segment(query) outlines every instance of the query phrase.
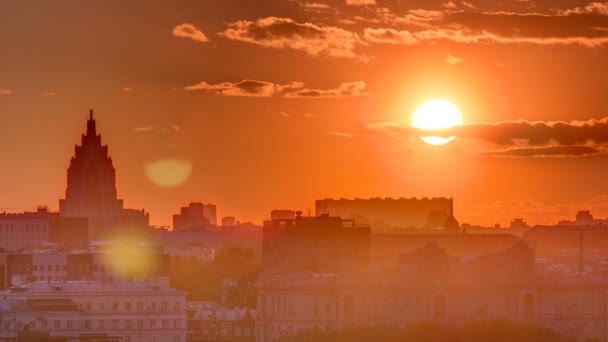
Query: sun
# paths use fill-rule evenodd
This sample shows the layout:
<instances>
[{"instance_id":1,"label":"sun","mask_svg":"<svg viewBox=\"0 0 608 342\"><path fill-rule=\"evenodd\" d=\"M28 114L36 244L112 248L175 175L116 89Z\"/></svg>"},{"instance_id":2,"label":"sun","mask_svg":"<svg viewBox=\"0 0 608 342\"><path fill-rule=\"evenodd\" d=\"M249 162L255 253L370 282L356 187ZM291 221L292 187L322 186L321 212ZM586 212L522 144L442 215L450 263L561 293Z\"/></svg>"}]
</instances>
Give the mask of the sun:
<instances>
[{"instance_id":1,"label":"sun","mask_svg":"<svg viewBox=\"0 0 608 342\"><path fill-rule=\"evenodd\" d=\"M433 99L421 104L416 110L412 118L412 126L419 129L425 130L436 130L450 128L456 126L461 126L463 123L462 115L456 106L447 101L439 99ZM420 138L426 143L433 145L445 145L454 139L454 136L450 136L444 137L435 135L433 136L421 136Z\"/></svg>"}]
</instances>

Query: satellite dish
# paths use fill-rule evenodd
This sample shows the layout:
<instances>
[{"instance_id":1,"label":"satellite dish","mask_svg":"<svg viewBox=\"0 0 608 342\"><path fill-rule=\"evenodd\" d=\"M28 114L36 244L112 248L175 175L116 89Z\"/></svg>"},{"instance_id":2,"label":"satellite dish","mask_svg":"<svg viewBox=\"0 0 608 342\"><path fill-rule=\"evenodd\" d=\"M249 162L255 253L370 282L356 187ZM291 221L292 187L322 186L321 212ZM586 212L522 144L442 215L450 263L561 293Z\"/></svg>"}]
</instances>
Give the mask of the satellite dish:
<instances>
[{"instance_id":1,"label":"satellite dish","mask_svg":"<svg viewBox=\"0 0 608 342\"><path fill-rule=\"evenodd\" d=\"M24 279L22 275L13 275L11 278L11 284L16 287L18 287L24 284Z\"/></svg>"}]
</instances>

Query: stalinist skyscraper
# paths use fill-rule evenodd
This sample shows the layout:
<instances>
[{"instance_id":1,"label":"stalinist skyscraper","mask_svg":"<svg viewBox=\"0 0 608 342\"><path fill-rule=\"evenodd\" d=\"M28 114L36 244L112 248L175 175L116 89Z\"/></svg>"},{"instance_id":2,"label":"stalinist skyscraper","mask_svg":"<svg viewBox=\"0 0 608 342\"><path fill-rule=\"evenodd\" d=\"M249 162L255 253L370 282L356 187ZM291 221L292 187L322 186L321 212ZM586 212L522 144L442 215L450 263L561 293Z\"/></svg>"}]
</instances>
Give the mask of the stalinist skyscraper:
<instances>
[{"instance_id":1,"label":"stalinist skyscraper","mask_svg":"<svg viewBox=\"0 0 608 342\"><path fill-rule=\"evenodd\" d=\"M97 134L95 121L91 109L87 127L87 132L81 138L81 145L75 145L75 155L71 158L69 167L67 171L67 186L65 198L60 200L60 216L65 217L88 217L89 235L93 238L103 238L126 234L135 234L139 235L145 233L149 225L149 215L142 210L123 209L123 200L118 199L115 181L115 170L112 163L112 159L108 155L108 146L101 143L101 135Z\"/></svg>"}]
</instances>

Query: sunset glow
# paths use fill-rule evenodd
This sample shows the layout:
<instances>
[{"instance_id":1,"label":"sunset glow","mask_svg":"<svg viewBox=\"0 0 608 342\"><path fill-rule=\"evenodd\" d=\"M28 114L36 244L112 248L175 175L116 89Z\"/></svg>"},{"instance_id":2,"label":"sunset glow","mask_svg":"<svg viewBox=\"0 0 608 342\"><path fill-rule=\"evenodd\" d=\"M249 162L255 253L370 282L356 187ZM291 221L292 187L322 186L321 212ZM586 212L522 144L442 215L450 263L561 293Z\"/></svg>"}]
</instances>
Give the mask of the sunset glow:
<instances>
[{"instance_id":1,"label":"sunset glow","mask_svg":"<svg viewBox=\"0 0 608 342\"><path fill-rule=\"evenodd\" d=\"M412 126L424 130L437 130L449 128L456 126L461 126L463 123L462 115L456 106L449 102L444 100L435 99L426 102L419 106L415 112L412 119ZM456 137L452 136L443 137L441 136L421 136L420 138L425 142L432 145L445 145L451 141Z\"/></svg>"}]
</instances>

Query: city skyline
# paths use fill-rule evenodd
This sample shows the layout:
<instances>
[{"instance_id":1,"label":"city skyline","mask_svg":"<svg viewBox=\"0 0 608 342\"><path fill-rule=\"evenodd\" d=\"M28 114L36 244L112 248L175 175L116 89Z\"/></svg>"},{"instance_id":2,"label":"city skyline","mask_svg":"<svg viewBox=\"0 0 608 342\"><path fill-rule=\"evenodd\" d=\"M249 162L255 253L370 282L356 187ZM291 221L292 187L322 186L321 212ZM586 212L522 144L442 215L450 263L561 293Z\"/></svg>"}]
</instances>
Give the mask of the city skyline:
<instances>
[{"instance_id":1,"label":"city skyline","mask_svg":"<svg viewBox=\"0 0 608 342\"><path fill-rule=\"evenodd\" d=\"M0 75L0 151L4 157L3 176L0 180L0 208L17 211L45 205L56 211L65 189L65 171L90 107L94 109L99 128L115 164L118 194L129 208L145 208L153 225L170 225L172 215L190 202L216 203L219 216L235 216L240 220L260 223L274 209L314 210L314 201L326 198L419 197L453 197L458 221L484 225L506 224L518 216L533 224L548 224L573 217L578 210L591 210L596 217L608 217L608 180L604 177L608 107L601 90L606 88L608 7L603 1L514 1L506 3L446 1L417 2L381 1L270 1L251 4L242 0L225 3L181 2L170 6L161 2L100 3L5 3L0 6L1 49ZM433 98L447 99L460 109L465 124L454 132L456 139L443 147L424 144L409 127L416 107ZM146 176L146 169L165 166L182 168L179 183L160 183Z\"/></svg>"}]
</instances>

